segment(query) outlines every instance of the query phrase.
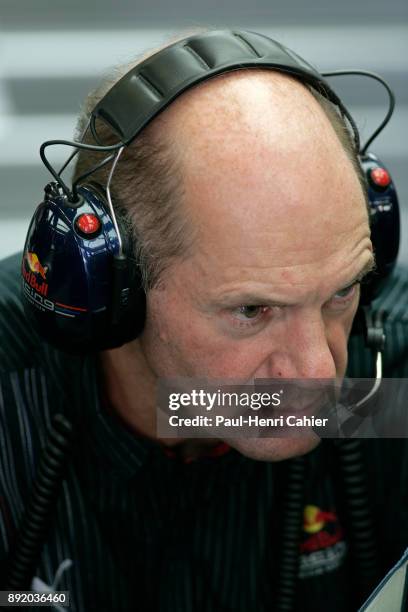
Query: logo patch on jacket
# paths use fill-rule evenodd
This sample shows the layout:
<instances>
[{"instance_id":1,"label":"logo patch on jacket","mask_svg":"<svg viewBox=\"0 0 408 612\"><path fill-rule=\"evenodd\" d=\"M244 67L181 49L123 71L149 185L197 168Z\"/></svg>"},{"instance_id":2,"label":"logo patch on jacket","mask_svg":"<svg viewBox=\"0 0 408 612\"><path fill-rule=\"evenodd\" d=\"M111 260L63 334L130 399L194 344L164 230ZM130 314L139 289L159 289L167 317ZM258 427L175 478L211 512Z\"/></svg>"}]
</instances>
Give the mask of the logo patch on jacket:
<instances>
[{"instance_id":1,"label":"logo patch on jacket","mask_svg":"<svg viewBox=\"0 0 408 612\"><path fill-rule=\"evenodd\" d=\"M343 562L347 551L347 546L344 540L344 532L339 522L337 514L333 511L326 511L314 505L307 505L304 509L302 540L300 546L300 557L299 578L306 578L319 575L333 571L339 567Z\"/></svg>"}]
</instances>

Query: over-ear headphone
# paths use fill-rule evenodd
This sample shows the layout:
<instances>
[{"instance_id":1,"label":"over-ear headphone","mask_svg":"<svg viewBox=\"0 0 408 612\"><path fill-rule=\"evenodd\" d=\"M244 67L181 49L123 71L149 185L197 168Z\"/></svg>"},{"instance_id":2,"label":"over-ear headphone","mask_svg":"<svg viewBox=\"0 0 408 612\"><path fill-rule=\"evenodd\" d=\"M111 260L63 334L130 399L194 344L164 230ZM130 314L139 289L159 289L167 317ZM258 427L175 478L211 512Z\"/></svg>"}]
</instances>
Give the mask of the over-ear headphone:
<instances>
[{"instance_id":1,"label":"over-ear headphone","mask_svg":"<svg viewBox=\"0 0 408 612\"><path fill-rule=\"evenodd\" d=\"M350 114L324 78L336 73L321 74L292 51L268 37L250 31L212 31L189 37L163 49L133 68L113 86L92 111L87 128L95 135L95 120L105 121L118 137L118 143L110 146L94 145L68 141L50 141L43 144L40 151L42 160L56 180L45 187L45 197L35 212L28 231L22 262L22 284L24 304L29 323L49 342L60 349L75 352L87 352L116 347L137 337L143 329L145 317L145 295L138 266L132 262L132 247L129 233L118 210L114 210L110 194L110 183L121 153L154 118L186 90L217 75L245 68L273 69L293 76L312 87L334 104L352 129L363 172L367 179L368 197L372 223L372 235L377 261L377 270L363 290L362 302L370 303L394 267L399 248L399 211L396 190L388 171L374 155L366 153L368 146L390 118L394 103L392 93L381 78L371 75L383 83L390 95L390 108L385 119L362 150L357 128ZM91 181L69 189L61 177L61 172L56 172L45 156L45 148L54 144L64 144L75 147L75 152L81 149L108 151L110 155L103 163L113 161L106 187L102 188Z\"/></svg>"}]
</instances>

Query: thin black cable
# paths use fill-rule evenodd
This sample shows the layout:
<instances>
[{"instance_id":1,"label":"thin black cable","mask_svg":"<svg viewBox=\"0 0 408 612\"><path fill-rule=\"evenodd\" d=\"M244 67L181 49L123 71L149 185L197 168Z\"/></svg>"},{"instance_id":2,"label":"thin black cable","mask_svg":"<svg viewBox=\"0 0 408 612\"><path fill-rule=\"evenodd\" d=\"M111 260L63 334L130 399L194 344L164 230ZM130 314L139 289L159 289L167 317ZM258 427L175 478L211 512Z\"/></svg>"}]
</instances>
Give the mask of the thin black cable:
<instances>
[{"instance_id":1,"label":"thin black cable","mask_svg":"<svg viewBox=\"0 0 408 612\"><path fill-rule=\"evenodd\" d=\"M89 124L90 130L95 141L99 146L105 146L102 144L97 132L96 125L95 117L92 115L90 119Z\"/></svg>"},{"instance_id":2,"label":"thin black cable","mask_svg":"<svg viewBox=\"0 0 408 612\"><path fill-rule=\"evenodd\" d=\"M89 176L107 164L115 158L115 153L106 158L78 177L76 179L73 183L72 188L72 192L75 198L77 197L77 186L81 181Z\"/></svg>"},{"instance_id":3,"label":"thin black cable","mask_svg":"<svg viewBox=\"0 0 408 612\"><path fill-rule=\"evenodd\" d=\"M361 149L360 154L364 155L370 145L381 132L390 120L395 108L395 95L385 80L380 76L378 74L363 70L351 69L349 70L341 70L322 73L324 77L340 76L347 75L360 75L369 77L381 83L387 91L389 98L389 106L385 117L381 123L376 129Z\"/></svg>"},{"instance_id":4,"label":"thin black cable","mask_svg":"<svg viewBox=\"0 0 408 612\"><path fill-rule=\"evenodd\" d=\"M76 202L77 200L74 195L56 171L51 165L45 155L45 149L50 146L59 145L70 146L79 149L97 151L116 151L125 145L121 142L114 145L106 146L102 146L90 145L73 141L63 140L51 140L43 143L40 148L40 156L42 161L47 169L52 175L60 186L70 202Z\"/></svg>"},{"instance_id":5,"label":"thin black cable","mask_svg":"<svg viewBox=\"0 0 408 612\"><path fill-rule=\"evenodd\" d=\"M68 158L58 172L57 171L58 176L62 176L61 175L72 160L78 153L79 151L78 147Z\"/></svg>"},{"instance_id":6,"label":"thin black cable","mask_svg":"<svg viewBox=\"0 0 408 612\"><path fill-rule=\"evenodd\" d=\"M78 154L79 150L77 147L76 150L71 154L63 165L58 172L59 177L75 156ZM90 125L90 120L88 120L87 124L79 140L82 143L86 135Z\"/></svg>"}]
</instances>

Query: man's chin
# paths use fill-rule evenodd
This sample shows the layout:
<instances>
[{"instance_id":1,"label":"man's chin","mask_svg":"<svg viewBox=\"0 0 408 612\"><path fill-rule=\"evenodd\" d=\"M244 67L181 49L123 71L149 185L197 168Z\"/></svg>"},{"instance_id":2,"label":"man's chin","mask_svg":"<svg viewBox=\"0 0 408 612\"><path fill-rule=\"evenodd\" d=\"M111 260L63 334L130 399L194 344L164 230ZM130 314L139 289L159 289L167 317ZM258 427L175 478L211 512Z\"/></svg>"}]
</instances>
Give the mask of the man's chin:
<instances>
[{"instance_id":1,"label":"man's chin","mask_svg":"<svg viewBox=\"0 0 408 612\"><path fill-rule=\"evenodd\" d=\"M320 443L320 438L314 434L309 435L296 438L233 438L225 439L225 442L230 446L245 456L255 460L264 461L279 461L303 455L313 450Z\"/></svg>"}]
</instances>

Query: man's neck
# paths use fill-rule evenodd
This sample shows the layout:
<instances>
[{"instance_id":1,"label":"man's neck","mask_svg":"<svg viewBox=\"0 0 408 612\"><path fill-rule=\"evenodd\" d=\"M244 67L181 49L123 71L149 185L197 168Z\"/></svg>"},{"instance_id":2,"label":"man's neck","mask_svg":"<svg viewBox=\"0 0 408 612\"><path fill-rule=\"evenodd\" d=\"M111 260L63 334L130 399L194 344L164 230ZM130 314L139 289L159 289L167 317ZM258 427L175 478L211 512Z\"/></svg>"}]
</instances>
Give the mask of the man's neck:
<instances>
[{"instance_id":1,"label":"man's neck","mask_svg":"<svg viewBox=\"0 0 408 612\"><path fill-rule=\"evenodd\" d=\"M155 392L156 378L146 362L138 341L136 340L121 347L100 353L100 361L103 384L103 391L106 400L105 404L112 410L119 415L129 428L139 435L155 439L156 424L155 411Z\"/></svg>"},{"instance_id":2,"label":"man's neck","mask_svg":"<svg viewBox=\"0 0 408 612\"><path fill-rule=\"evenodd\" d=\"M157 438L156 415L156 389L157 379L146 361L138 339L119 348L106 351L100 353L100 363L105 401L105 405L119 416L124 423L137 435L146 437L168 447L178 447L179 454L193 458L197 457L209 447L217 444L218 440L208 439L195 439L167 438L161 439Z\"/></svg>"}]
</instances>

